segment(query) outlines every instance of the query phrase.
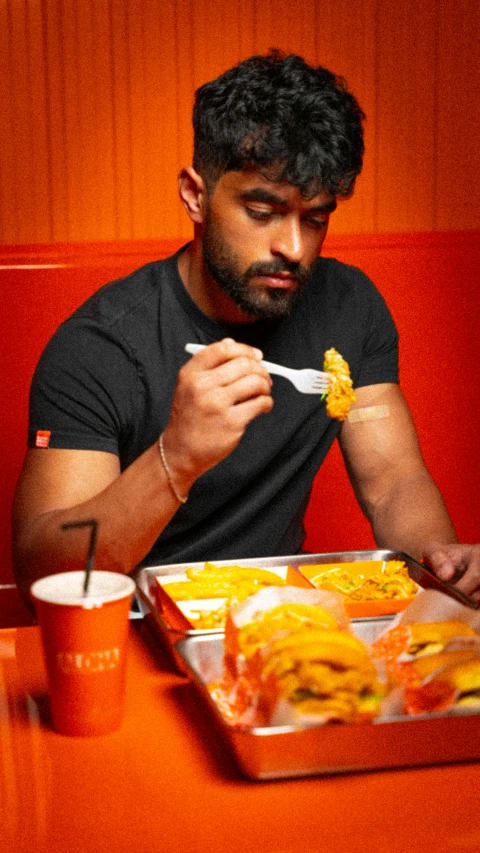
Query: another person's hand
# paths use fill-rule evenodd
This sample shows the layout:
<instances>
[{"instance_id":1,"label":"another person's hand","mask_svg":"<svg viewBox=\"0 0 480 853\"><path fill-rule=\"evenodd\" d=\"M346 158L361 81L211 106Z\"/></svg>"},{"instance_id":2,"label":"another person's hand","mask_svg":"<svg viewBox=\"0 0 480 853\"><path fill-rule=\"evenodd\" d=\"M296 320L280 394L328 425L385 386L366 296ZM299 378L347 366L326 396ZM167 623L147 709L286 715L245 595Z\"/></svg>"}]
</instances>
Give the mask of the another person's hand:
<instances>
[{"instance_id":1,"label":"another person's hand","mask_svg":"<svg viewBox=\"0 0 480 853\"><path fill-rule=\"evenodd\" d=\"M227 338L205 348L190 359L179 371L169 423L164 433L164 445L169 465L175 472L175 480L180 487L182 482L187 489L197 477L229 455L239 443L249 423L260 414L269 412L273 406L273 400L270 394L272 381L268 373L261 364L262 354L258 349Z\"/></svg>"},{"instance_id":2,"label":"another person's hand","mask_svg":"<svg viewBox=\"0 0 480 853\"><path fill-rule=\"evenodd\" d=\"M438 577L445 581L453 582L458 589L469 595L476 600L480 600L480 544L471 545L459 544L452 544L448 545L433 545L424 552L424 562L434 570Z\"/></svg>"}]
</instances>

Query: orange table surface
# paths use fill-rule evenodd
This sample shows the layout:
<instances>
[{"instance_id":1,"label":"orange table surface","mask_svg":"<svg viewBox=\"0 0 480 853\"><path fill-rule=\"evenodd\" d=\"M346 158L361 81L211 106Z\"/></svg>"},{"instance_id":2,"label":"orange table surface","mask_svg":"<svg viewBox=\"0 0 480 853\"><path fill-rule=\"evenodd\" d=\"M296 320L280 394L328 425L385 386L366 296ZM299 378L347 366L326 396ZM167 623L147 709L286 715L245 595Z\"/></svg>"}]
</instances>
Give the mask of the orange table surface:
<instances>
[{"instance_id":1,"label":"orange table surface","mask_svg":"<svg viewBox=\"0 0 480 853\"><path fill-rule=\"evenodd\" d=\"M169 853L333 853L377 850L434 853L463 853L480 850L479 763L255 783L244 779L218 740L216 730L188 680L174 672L170 660L140 620L132 624L128 668L126 714L120 732L97 738L70 738L56 734L49 727L39 629L34 627L0 630L0 853L142 853L146 851Z\"/></svg>"}]
</instances>

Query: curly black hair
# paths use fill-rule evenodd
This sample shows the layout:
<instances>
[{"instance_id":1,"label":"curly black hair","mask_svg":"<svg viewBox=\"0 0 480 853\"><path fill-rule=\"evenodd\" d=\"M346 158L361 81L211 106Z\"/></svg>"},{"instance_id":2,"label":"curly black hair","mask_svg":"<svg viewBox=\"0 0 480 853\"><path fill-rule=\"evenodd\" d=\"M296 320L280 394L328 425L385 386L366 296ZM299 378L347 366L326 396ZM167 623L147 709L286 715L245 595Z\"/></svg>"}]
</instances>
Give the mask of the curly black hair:
<instances>
[{"instance_id":1,"label":"curly black hair","mask_svg":"<svg viewBox=\"0 0 480 853\"><path fill-rule=\"evenodd\" d=\"M304 196L311 197L324 190L334 197L347 198L352 195L356 178L361 171L364 149L362 122L365 116L354 96L348 90L344 80L323 67L311 67L299 56L273 49L266 55L249 58L197 90L193 114L194 138L194 168L203 176L210 192L219 178L226 171L256 168L267 178L277 181L284 180L299 187Z\"/></svg>"}]
</instances>

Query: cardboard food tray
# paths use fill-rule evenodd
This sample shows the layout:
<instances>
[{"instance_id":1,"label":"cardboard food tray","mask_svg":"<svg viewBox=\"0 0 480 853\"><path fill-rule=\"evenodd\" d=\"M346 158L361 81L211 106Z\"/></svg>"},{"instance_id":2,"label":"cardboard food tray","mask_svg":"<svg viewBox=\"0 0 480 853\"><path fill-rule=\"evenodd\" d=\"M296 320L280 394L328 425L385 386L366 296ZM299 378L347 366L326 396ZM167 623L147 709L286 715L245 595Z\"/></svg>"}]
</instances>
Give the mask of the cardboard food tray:
<instances>
[{"instance_id":1,"label":"cardboard food tray","mask_svg":"<svg viewBox=\"0 0 480 853\"><path fill-rule=\"evenodd\" d=\"M290 778L313 775L323 775L372 770L452 763L480 759L480 741L478 737L479 715L474 713L425 715L410 717L405 716L379 719L371 723L326 725L299 730L289 726L265 727L235 727L226 721L208 692L206 685L221 678L223 662L223 636L211 634L184 639L178 644L177 652L183 661L183 667L212 715L219 736L246 777L255 780Z\"/></svg>"},{"instance_id":2,"label":"cardboard food tray","mask_svg":"<svg viewBox=\"0 0 480 853\"><path fill-rule=\"evenodd\" d=\"M200 609L214 609L215 602L219 608L225 602L225 598L179 601L174 601L163 588L163 583L167 584L173 581L186 579L186 568L202 569L206 562L193 562L186 564L174 564L144 568L136 574L137 596L142 611L169 651L178 669L183 672L183 659L177 654L176 645L182 639L212 634L223 636L223 628L214 628L200 629L193 626L188 617L191 612ZM268 569L291 584L312 589L311 584L297 569L286 563L292 558L279 558L214 561L214 565L219 567L232 565Z\"/></svg>"},{"instance_id":3,"label":"cardboard food tray","mask_svg":"<svg viewBox=\"0 0 480 853\"><path fill-rule=\"evenodd\" d=\"M316 586L321 586L314 581L316 577L332 569L343 568L352 579L361 575L365 578L374 576L381 572L383 563L391 561L395 562L391 556L386 559L375 559L355 560L350 562L343 560L344 554L341 559L330 563L311 563L299 565L299 571ZM345 601L345 608L350 618L361 618L377 616L388 616L402 611L413 601L415 597L407 598L392 598L352 601ZM406 563L403 557L399 562Z\"/></svg>"},{"instance_id":4,"label":"cardboard food tray","mask_svg":"<svg viewBox=\"0 0 480 853\"><path fill-rule=\"evenodd\" d=\"M136 577L138 599L144 615L148 616L150 623L172 655L175 663L180 670L184 671L184 661L177 651L177 643L185 639L211 634L219 636L223 635L223 629L196 629L190 626L183 609L177 606L169 596L158 596L159 586L157 579L183 579L187 567L203 568L205 561L197 562L145 567L138 570ZM409 557L402 552L390 550L365 551L306 554L261 558L217 560L213 561L216 566L238 565L244 567L253 567L282 572L288 567L298 575L296 583L302 586L313 586L300 569L309 565L334 564L384 560L403 560L408 565ZM359 614L352 614L352 628L355 633L361 632L361 638L371 643L381 633L393 618L394 607L389 614L384 606L378 612L370 613L365 609Z\"/></svg>"}]
</instances>

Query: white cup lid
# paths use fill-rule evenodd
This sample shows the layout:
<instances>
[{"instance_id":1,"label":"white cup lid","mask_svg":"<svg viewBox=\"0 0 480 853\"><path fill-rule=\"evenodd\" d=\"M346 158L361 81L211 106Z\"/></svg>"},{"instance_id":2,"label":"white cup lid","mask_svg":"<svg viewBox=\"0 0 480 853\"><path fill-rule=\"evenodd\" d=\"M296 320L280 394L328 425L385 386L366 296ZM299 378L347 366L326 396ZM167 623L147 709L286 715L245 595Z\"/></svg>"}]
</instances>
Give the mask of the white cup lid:
<instances>
[{"instance_id":1,"label":"white cup lid","mask_svg":"<svg viewBox=\"0 0 480 853\"><path fill-rule=\"evenodd\" d=\"M31 594L35 599L54 604L77 606L82 606L87 609L99 607L108 602L118 600L132 595L135 590L135 583L129 576L120 573L95 570L91 572L87 596L84 595L85 571L66 572L48 576L40 579L33 583L30 590Z\"/></svg>"}]
</instances>

